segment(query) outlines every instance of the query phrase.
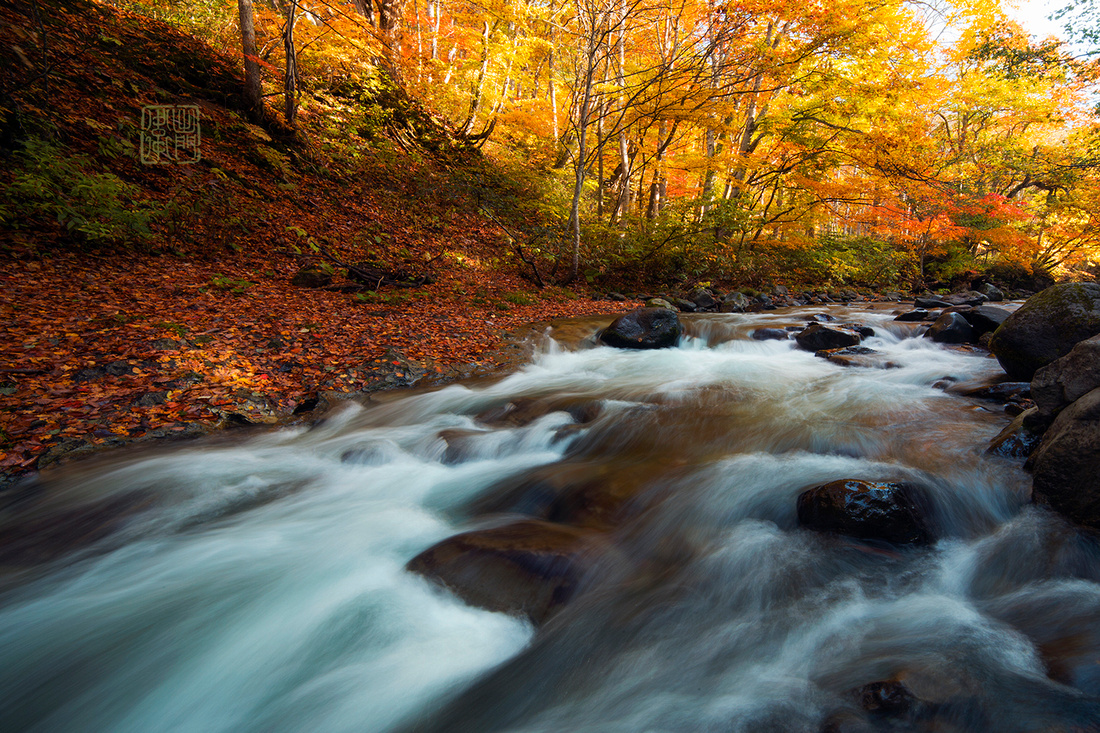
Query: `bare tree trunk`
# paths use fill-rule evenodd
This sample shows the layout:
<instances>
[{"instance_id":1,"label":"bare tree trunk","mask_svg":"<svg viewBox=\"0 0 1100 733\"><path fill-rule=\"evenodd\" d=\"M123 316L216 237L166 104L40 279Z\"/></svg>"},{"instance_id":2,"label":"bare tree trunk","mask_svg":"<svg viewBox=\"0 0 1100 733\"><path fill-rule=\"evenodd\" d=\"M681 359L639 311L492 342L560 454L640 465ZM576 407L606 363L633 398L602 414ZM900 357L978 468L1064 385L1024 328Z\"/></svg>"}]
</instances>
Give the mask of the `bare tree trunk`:
<instances>
[{"instance_id":1,"label":"bare tree trunk","mask_svg":"<svg viewBox=\"0 0 1100 733\"><path fill-rule=\"evenodd\" d=\"M353 0L353 4L358 12L367 19L368 23L373 27L376 23L373 3L372 0Z\"/></svg>"},{"instance_id":2,"label":"bare tree trunk","mask_svg":"<svg viewBox=\"0 0 1100 733\"><path fill-rule=\"evenodd\" d=\"M296 23L299 0L289 0L286 24L284 31L284 44L286 59L284 86L285 120L289 125L293 125L298 108L297 69L296 49L294 38L294 28Z\"/></svg>"},{"instance_id":3,"label":"bare tree trunk","mask_svg":"<svg viewBox=\"0 0 1100 733\"><path fill-rule=\"evenodd\" d=\"M254 118L258 117L263 110L259 66L257 54L253 7L252 0L238 0L238 5L242 42L242 52L244 57L245 79L245 97Z\"/></svg>"},{"instance_id":4,"label":"bare tree trunk","mask_svg":"<svg viewBox=\"0 0 1100 733\"><path fill-rule=\"evenodd\" d=\"M378 18L378 27L386 47L385 67L394 82L400 84L402 79L400 62L402 49L401 31L404 9L404 0L377 0Z\"/></svg>"},{"instance_id":5,"label":"bare tree trunk","mask_svg":"<svg viewBox=\"0 0 1100 733\"><path fill-rule=\"evenodd\" d=\"M475 87L472 92L469 112L467 118L461 127L462 132L468 133L472 128L483 99L484 88L489 62L490 24L486 19L483 23L481 62L478 78Z\"/></svg>"},{"instance_id":6,"label":"bare tree trunk","mask_svg":"<svg viewBox=\"0 0 1100 733\"><path fill-rule=\"evenodd\" d=\"M557 40L557 31L555 17L556 3L551 0L550 7L550 20L551 28L550 32L551 46L548 55L548 91L552 114L552 125L554 140L558 141L560 137L558 118L558 108L555 79L555 51Z\"/></svg>"},{"instance_id":7,"label":"bare tree trunk","mask_svg":"<svg viewBox=\"0 0 1100 733\"><path fill-rule=\"evenodd\" d=\"M570 268L566 277L567 282L573 282L579 274L579 254L581 235L579 208L585 178L587 150L586 130L589 123L597 52L596 42L593 38L586 49L584 82L581 107L578 112L577 129L578 142L574 164L575 174L574 187L569 218L569 228L572 234L572 247Z\"/></svg>"}]
</instances>

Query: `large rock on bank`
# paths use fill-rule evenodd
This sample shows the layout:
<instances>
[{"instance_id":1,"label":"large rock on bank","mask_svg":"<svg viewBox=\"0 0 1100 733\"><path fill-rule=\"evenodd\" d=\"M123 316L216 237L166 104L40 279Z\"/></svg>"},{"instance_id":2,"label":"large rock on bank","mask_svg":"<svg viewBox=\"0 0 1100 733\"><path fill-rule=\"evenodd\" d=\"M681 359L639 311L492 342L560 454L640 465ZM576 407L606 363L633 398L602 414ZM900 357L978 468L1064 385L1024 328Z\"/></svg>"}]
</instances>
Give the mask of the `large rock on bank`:
<instances>
[{"instance_id":1,"label":"large rock on bank","mask_svg":"<svg viewBox=\"0 0 1100 733\"><path fill-rule=\"evenodd\" d=\"M931 541L933 535L926 514L927 500L920 488L912 484L843 479L805 490L798 498L797 509L799 524L810 529L841 534L863 540L878 540L894 544L922 544Z\"/></svg>"},{"instance_id":2,"label":"large rock on bank","mask_svg":"<svg viewBox=\"0 0 1100 733\"><path fill-rule=\"evenodd\" d=\"M1038 450L1033 457L1033 490L1037 497L1076 523L1100 530L1100 387L1078 399L1060 413L1045 433Z\"/></svg>"},{"instance_id":3,"label":"large rock on bank","mask_svg":"<svg viewBox=\"0 0 1100 733\"><path fill-rule=\"evenodd\" d=\"M1058 413L1076 400L1100 386L1100 335L1077 343L1069 353L1037 371L1031 383L1032 398L1039 410L1039 417L1048 423Z\"/></svg>"},{"instance_id":4,"label":"large rock on bank","mask_svg":"<svg viewBox=\"0 0 1100 733\"><path fill-rule=\"evenodd\" d=\"M676 313L665 308L641 308L629 312L621 316L599 334L599 340L608 346L627 349L655 349L673 347L677 345L683 332L683 327Z\"/></svg>"},{"instance_id":5,"label":"large rock on bank","mask_svg":"<svg viewBox=\"0 0 1100 733\"><path fill-rule=\"evenodd\" d=\"M490 529L472 531L450 537L419 554L407 564L407 569L422 575L450 590L470 605L527 617L535 623L541 623L570 600L591 556L603 544L598 533L547 522L528 520Z\"/></svg>"},{"instance_id":6,"label":"large rock on bank","mask_svg":"<svg viewBox=\"0 0 1100 733\"><path fill-rule=\"evenodd\" d=\"M989 347L1009 376L1016 380L1031 380L1036 371L1069 352L1077 343L1100 333L1100 283L1068 283L1053 286L1034 296L1004 321L992 336Z\"/></svg>"}]
</instances>

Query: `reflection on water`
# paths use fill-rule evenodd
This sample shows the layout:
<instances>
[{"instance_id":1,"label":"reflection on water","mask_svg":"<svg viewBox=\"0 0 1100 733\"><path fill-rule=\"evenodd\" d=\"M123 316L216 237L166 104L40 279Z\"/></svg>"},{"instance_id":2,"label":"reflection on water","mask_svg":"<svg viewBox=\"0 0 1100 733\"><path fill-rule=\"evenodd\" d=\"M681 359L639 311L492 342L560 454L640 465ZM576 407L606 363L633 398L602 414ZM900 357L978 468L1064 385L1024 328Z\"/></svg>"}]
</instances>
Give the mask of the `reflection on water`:
<instances>
[{"instance_id":1,"label":"reflection on water","mask_svg":"<svg viewBox=\"0 0 1100 733\"><path fill-rule=\"evenodd\" d=\"M1096 541L1028 503L1028 478L1017 462L985 456L984 447L1008 419L990 405L946 394L935 383L995 380L1000 367L981 353L947 349L920 338L888 311L830 310L869 324L877 334L865 342L899 368L843 368L795 348L793 341L752 341L751 330L803 323L812 310L689 318L682 347L655 352L625 352L591 345L595 319L563 325L529 366L498 381L395 396L339 410L311 429L288 430L74 468L43 487L25 487L1 514L0 691L4 731L821 731L911 730L985 731L1095 730L1100 723L1100 553ZM502 514L532 516L606 531L614 550L594 560L573 603L537 632L524 621L468 607L403 569L408 560L439 540ZM929 492L939 542L923 550L877 547L797 529L794 499L808 486L848 477L919 482ZM867 713L851 691L882 680L900 680L915 700L891 719Z\"/></svg>"}]
</instances>

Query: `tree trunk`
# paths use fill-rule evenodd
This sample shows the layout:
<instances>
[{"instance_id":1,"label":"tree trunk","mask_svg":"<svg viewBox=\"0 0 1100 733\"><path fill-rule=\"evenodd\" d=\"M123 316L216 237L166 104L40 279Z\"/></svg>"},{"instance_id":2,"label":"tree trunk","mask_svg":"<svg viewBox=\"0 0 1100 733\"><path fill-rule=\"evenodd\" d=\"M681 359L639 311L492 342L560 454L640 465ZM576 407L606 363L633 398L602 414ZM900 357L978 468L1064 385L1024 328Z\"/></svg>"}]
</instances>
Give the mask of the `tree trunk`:
<instances>
[{"instance_id":1,"label":"tree trunk","mask_svg":"<svg viewBox=\"0 0 1100 733\"><path fill-rule=\"evenodd\" d=\"M362 16L366 18L371 27L375 25L375 17L374 8L372 0L353 0L353 3L356 9Z\"/></svg>"},{"instance_id":2,"label":"tree trunk","mask_svg":"<svg viewBox=\"0 0 1100 733\"><path fill-rule=\"evenodd\" d=\"M262 102L259 66L256 45L256 41L252 0L238 0L238 4L244 61L245 75L245 95L251 116L255 119L261 115L263 107Z\"/></svg>"},{"instance_id":3,"label":"tree trunk","mask_svg":"<svg viewBox=\"0 0 1100 733\"><path fill-rule=\"evenodd\" d=\"M293 125L296 116L298 105L297 74L296 51L294 36L294 28L296 23L299 0L290 0L287 13L287 18L284 33L284 44L286 59L284 82L285 119L288 125Z\"/></svg>"}]
</instances>

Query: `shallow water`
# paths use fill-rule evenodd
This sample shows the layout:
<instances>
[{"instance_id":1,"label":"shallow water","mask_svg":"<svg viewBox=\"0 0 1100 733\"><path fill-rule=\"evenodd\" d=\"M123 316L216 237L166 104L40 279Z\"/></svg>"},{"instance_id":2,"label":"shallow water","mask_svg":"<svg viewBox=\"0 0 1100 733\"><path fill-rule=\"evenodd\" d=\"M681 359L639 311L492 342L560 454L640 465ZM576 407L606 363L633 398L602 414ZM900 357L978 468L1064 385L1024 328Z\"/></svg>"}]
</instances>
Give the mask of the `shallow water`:
<instances>
[{"instance_id":1,"label":"shallow water","mask_svg":"<svg viewBox=\"0 0 1100 733\"><path fill-rule=\"evenodd\" d=\"M0 596L0 696L4 731L800 731L837 730L1052 731L1100 727L1100 551L1096 542L1029 502L1029 480L1018 462L986 455L983 448L1009 420L995 405L948 394L943 385L995 381L1001 369L982 352L946 348L914 336L914 327L892 322L892 311L833 308L829 312L876 328L866 342L895 368L844 368L796 349L793 341L751 341L752 329L802 324L815 310L689 318L682 347L654 352L621 351L590 344L598 318L559 325L525 368L499 380L396 395L337 410L315 426L205 443L71 468L0 516L0 532L18 526L62 527L31 536L6 558ZM536 632L525 620L471 608L403 569L408 560L448 535L516 515L557 519L554 501L526 490L535 472L569 486L588 483L626 498L572 518L608 531L614 549L595 559L573 603ZM795 497L809 486L849 477L917 482L928 489L938 542L928 548L889 549L800 530L795 517ZM850 691L888 678L899 679L921 702L904 717L889 720L864 713ZM491 419L532 401L565 408L535 411L529 421ZM581 424L568 406L596 404L598 416Z\"/></svg>"}]
</instances>

